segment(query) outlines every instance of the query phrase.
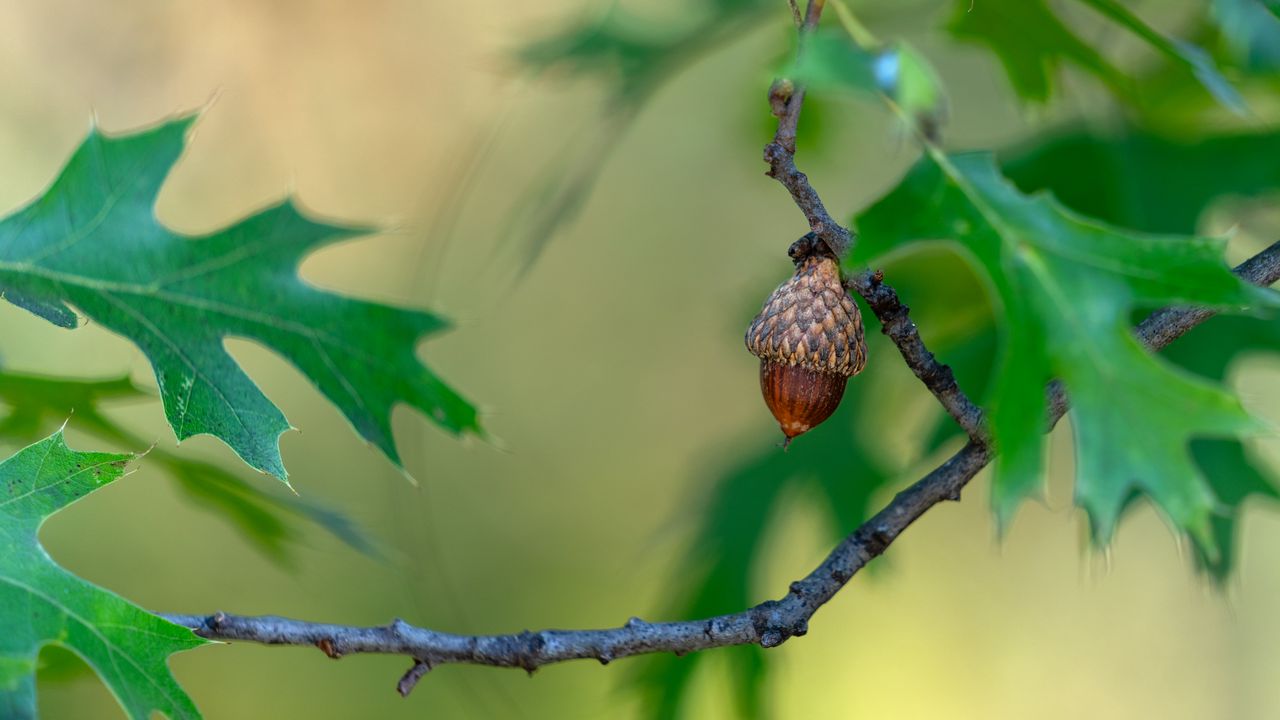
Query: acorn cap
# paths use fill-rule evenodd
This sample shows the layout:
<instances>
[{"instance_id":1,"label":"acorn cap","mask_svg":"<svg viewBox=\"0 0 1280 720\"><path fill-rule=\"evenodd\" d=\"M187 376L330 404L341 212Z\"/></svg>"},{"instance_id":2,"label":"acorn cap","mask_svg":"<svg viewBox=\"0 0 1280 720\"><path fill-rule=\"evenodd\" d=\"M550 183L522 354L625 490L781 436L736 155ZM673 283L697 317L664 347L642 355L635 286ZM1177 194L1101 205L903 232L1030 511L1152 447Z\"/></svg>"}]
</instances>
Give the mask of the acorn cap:
<instances>
[{"instance_id":1,"label":"acorn cap","mask_svg":"<svg viewBox=\"0 0 1280 720\"><path fill-rule=\"evenodd\" d=\"M805 432L825 420L838 406L848 378L860 372L865 367L866 351L860 312L843 287L837 261L828 255L814 255L801 259L794 275L775 290L751 324L746 335L746 345L750 352L761 359L761 386L766 401L788 439Z\"/></svg>"}]
</instances>

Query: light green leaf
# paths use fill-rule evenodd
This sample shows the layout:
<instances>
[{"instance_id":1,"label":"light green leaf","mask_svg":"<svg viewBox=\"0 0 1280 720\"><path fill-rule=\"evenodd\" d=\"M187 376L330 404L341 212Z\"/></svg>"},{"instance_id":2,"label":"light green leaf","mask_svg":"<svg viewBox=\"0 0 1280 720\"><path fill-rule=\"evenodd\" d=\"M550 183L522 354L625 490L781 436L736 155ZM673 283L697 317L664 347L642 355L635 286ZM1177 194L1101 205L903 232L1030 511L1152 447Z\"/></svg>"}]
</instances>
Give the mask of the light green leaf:
<instances>
[{"instance_id":1,"label":"light green leaf","mask_svg":"<svg viewBox=\"0 0 1280 720\"><path fill-rule=\"evenodd\" d=\"M945 98L941 83L936 72L926 58L906 41L900 41L879 57L882 65L891 62L896 71L888 76L892 81L884 77L880 78L880 83L887 93L910 117L918 119L927 118L932 122L938 121L945 108Z\"/></svg>"},{"instance_id":2,"label":"light green leaf","mask_svg":"<svg viewBox=\"0 0 1280 720\"><path fill-rule=\"evenodd\" d=\"M298 519L317 524L359 552L376 556L376 549L362 530L347 515L282 489L269 491L221 467L158 448L148 451L149 466L161 466L197 509L215 514L234 525L246 540L273 561L288 566L293 558L292 547L303 533ZM154 394L137 387L129 377L93 380L40 376L0 370L0 442L18 446L31 443L73 415L77 428L122 449L146 447L154 442L132 434L102 411L104 405L154 400Z\"/></svg>"},{"instance_id":3,"label":"light green leaf","mask_svg":"<svg viewBox=\"0 0 1280 720\"><path fill-rule=\"evenodd\" d=\"M926 130L936 127L945 111L945 98L938 76L924 57L909 44L901 41L880 50L868 50L855 45L843 33L820 32L809 39L800 58L781 74L818 90L837 88L868 94L881 93L898 105L907 117Z\"/></svg>"},{"instance_id":4,"label":"light green leaf","mask_svg":"<svg viewBox=\"0 0 1280 720\"><path fill-rule=\"evenodd\" d=\"M181 152L192 118L186 118L118 138L91 131L48 192L0 223L0 285L10 300L60 324L70 306L136 343L153 364L168 419L179 440L207 432L223 440L252 467L286 478L277 437L291 426L225 350L227 337L251 338L286 358L334 402L362 436L400 464L390 425L392 406L406 402L452 433L480 432L475 409L419 362L414 349L418 339L446 328L446 321L432 314L361 301L318 289L298 279L295 269L310 251L366 232L312 221L287 200L212 234L196 238L179 235L160 225L152 213L156 195Z\"/></svg>"},{"instance_id":5,"label":"light green leaf","mask_svg":"<svg viewBox=\"0 0 1280 720\"><path fill-rule=\"evenodd\" d=\"M802 83L809 87L818 89L841 88L864 93L875 93L882 89L877 75L876 54L856 45L842 33L833 31L822 31L809 38L800 57L781 73ZM891 83L897 76L897 68L888 68L880 73Z\"/></svg>"},{"instance_id":6,"label":"light green leaf","mask_svg":"<svg viewBox=\"0 0 1280 720\"><path fill-rule=\"evenodd\" d=\"M59 432L18 452L0 465L0 623L0 717L20 720L36 716L35 689L36 660L42 646L53 643L75 652L95 670L132 720L146 720L157 711L173 719L200 717L196 707L172 676L166 664L169 655L205 644L188 629L170 623L101 588L92 585L57 566L38 543L37 531L48 517L82 497L120 478L131 455L71 451Z\"/></svg>"},{"instance_id":7,"label":"light green leaf","mask_svg":"<svg viewBox=\"0 0 1280 720\"><path fill-rule=\"evenodd\" d=\"M931 149L898 187L855 219L861 235L853 264L914 240L943 239L958 241L988 277L1002 308L1002 348L990 410L990 423L1000 451L992 500L1000 520L1007 523L1020 501L1037 492L1042 482L1042 435L1046 422L1045 384L1054 377L1063 378L1071 398L1077 449L1077 502L1088 512L1096 539L1107 542L1131 493L1147 494L1171 520L1210 554L1215 549L1209 521L1218 501L1193 464L1187 445L1192 436L1234 436L1259 429L1234 398L1148 354L1131 334L1130 315L1135 308L1189 303L1231 310L1275 302L1273 295L1238 280L1222 260L1224 242L1218 239L1151 235L1105 226L1069 212L1046 194L1024 196L1002 177L988 154L947 156Z\"/></svg>"},{"instance_id":8,"label":"light green leaf","mask_svg":"<svg viewBox=\"0 0 1280 720\"><path fill-rule=\"evenodd\" d=\"M1052 94L1055 78L1064 62L1071 63L1100 80L1119 98L1130 101L1137 100L1136 88L1128 74L1118 69L1058 16L1045 0L957 0L949 29L957 37L988 46L1001 60L1016 92L1025 99L1034 102L1046 102ZM1185 71L1189 80L1194 79L1222 104L1238 114L1245 111L1244 99L1219 70L1211 57L1202 49L1190 43L1163 35L1115 0L1080 0L1108 19L1130 31Z\"/></svg>"},{"instance_id":9,"label":"light green leaf","mask_svg":"<svg viewBox=\"0 0 1280 720\"><path fill-rule=\"evenodd\" d=\"M1236 89L1222 75L1209 55L1202 49L1184 41L1169 38L1158 32L1127 8L1114 0L1080 0L1111 20L1131 31L1174 62L1182 64L1221 104L1237 113L1242 113L1247 109L1244 101Z\"/></svg>"},{"instance_id":10,"label":"light green leaf","mask_svg":"<svg viewBox=\"0 0 1280 720\"><path fill-rule=\"evenodd\" d=\"M1280 67L1280 0L1212 0L1212 16L1223 34L1230 56L1246 70L1253 72L1273 72Z\"/></svg>"},{"instance_id":11,"label":"light green leaf","mask_svg":"<svg viewBox=\"0 0 1280 720\"><path fill-rule=\"evenodd\" d=\"M1132 95L1133 88L1130 80L1058 18L1043 0L956 0L949 30L959 38L988 46L1000 59L1016 92L1026 100L1042 103L1050 99L1056 77L1062 64L1068 62L1095 76L1120 97L1127 98Z\"/></svg>"}]
</instances>

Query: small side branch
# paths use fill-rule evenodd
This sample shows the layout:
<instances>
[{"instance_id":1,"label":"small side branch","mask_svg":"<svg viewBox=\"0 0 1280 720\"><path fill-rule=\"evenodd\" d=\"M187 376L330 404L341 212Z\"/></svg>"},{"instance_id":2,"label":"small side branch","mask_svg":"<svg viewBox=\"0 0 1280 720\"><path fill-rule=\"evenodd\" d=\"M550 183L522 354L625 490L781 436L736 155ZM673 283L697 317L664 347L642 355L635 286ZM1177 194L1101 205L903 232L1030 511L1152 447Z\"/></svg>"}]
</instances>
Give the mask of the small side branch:
<instances>
[{"instance_id":1,"label":"small side branch","mask_svg":"<svg viewBox=\"0 0 1280 720\"><path fill-rule=\"evenodd\" d=\"M902 303L896 291L883 281L883 272L867 270L847 280L846 285L861 295L882 324L882 332L890 338L898 349L906 364L973 441L989 445L989 440L982 410L959 386L950 367L939 362L923 341L916 325L910 318L908 306Z\"/></svg>"}]
</instances>

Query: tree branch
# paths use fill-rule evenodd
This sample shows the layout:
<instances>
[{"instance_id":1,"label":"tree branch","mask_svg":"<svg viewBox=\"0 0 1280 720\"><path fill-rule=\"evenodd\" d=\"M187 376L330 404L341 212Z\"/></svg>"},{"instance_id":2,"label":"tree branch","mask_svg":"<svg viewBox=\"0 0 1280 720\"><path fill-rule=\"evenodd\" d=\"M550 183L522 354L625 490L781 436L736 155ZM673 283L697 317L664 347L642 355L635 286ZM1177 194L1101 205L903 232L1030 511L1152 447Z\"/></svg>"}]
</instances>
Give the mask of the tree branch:
<instances>
[{"instance_id":1,"label":"tree branch","mask_svg":"<svg viewBox=\"0 0 1280 720\"><path fill-rule=\"evenodd\" d=\"M950 367L939 362L924 343L914 322L910 319L908 306L902 303L896 291L883 281L883 272L867 270L847 280L846 285L861 295L882 324L882 332L892 340L908 366L973 441L989 445L989 439L981 408L961 390Z\"/></svg>"},{"instance_id":2,"label":"tree branch","mask_svg":"<svg viewBox=\"0 0 1280 720\"><path fill-rule=\"evenodd\" d=\"M731 645L758 644L768 649L807 632L810 618L874 558L882 554L899 535L930 508L945 500L959 500L962 489L994 456L979 407L960 390L950 369L939 363L925 345L904 304L879 272L865 271L845 282L865 299L910 368L968 434L970 441L949 459L908 488L836 546L816 569L791 585L786 595L740 612L700 620L652 623L634 617L621 627L607 629L526 631L516 634L475 636L451 634L414 626L398 619L385 626L361 627L314 623L273 616L198 615L162 615L210 639L290 645L313 645L335 659L354 653L398 654L414 661L396 686L404 696L436 665L455 663L522 668L531 673L541 666L576 659L593 659L606 664L619 657L658 652L684 653ZM779 120L777 132L763 153L771 175L786 187L813 230L790 248L793 259L824 251L840 257L853 247L853 234L833 220L806 176L795 166L795 137L805 89L781 79L770 90L770 105ZM1214 313L1200 308L1161 309L1136 328L1137 338L1150 349L1157 351ZM1280 241L1235 269L1247 282L1267 286L1280 279L1280 245ZM1056 381L1048 387L1051 427L1069 407L1062 384ZM819 20L825 0L811 0L800 30L800 53Z\"/></svg>"},{"instance_id":3,"label":"tree branch","mask_svg":"<svg viewBox=\"0 0 1280 720\"><path fill-rule=\"evenodd\" d=\"M994 457L990 447L973 439L947 461L895 497L891 503L838 544L816 569L792 585L782 599L767 601L742 612L694 621L651 623L633 618L620 628L589 630L547 630L505 635L469 636L438 632L396 620L386 626L360 627L313 623L272 616L248 617L218 613L210 616L162 615L170 621L191 628L200 636L212 639L291 645L314 645L334 659L353 653L398 654L413 658L413 664L397 687L405 695L427 671L440 664L459 663L522 668L530 672L542 666L567 660L592 658L604 663L631 655L662 652L685 653L718 647L752 643L771 648L807 632L809 619L865 565L884 552L899 535L930 508L945 500L958 500L963 487ZM1151 350L1159 350L1214 313L1198 308L1159 310L1135 329L1137 337ZM1236 273L1251 283L1267 287L1280 279L1280 245L1279 241L1237 268ZM1067 406L1060 388L1049 392L1063 399L1051 406L1055 422Z\"/></svg>"}]
</instances>

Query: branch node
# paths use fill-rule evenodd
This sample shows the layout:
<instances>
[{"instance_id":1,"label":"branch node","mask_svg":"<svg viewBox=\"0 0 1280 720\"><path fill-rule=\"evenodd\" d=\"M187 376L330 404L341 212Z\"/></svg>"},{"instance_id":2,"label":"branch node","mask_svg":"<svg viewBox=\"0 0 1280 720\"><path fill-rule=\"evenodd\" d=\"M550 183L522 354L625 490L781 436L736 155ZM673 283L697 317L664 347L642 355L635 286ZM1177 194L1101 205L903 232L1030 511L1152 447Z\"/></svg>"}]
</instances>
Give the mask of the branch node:
<instances>
[{"instance_id":1,"label":"branch node","mask_svg":"<svg viewBox=\"0 0 1280 720\"><path fill-rule=\"evenodd\" d=\"M397 684L397 692L403 697L407 698L418 683L433 667L432 663L426 659L415 659L414 665L409 668L402 677Z\"/></svg>"},{"instance_id":2,"label":"branch node","mask_svg":"<svg viewBox=\"0 0 1280 720\"><path fill-rule=\"evenodd\" d=\"M876 547L882 549L887 547L893 540L893 535L890 529L883 525L877 524L871 529L870 536Z\"/></svg>"},{"instance_id":3,"label":"branch node","mask_svg":"<svg viewBox=\"0 0 1280 720\"><path fill-rule=\"evenodd\" d=\"M638 630L648 626L648 623L647 623L638 617L633 616L627 620L626 625L625 623L626 628L633 630Z\"/></svg>"},{"instance_id":4,"label":"branch node","mask_svg":"<svg viewBox=\"0 0 1280 720\"><path fill-rule=\"evenodd\" d=\"M325 655L332 659L336 660L342 658L342 653L335 645L333 639L326 636L315 641L315 646L321 650Z\"/></svg>"},{"instance_id":5,"label":"branch node","mask_svg":"<svg viewBox=\"0 0 1280 720\"><path fill-rule=\"evenodd\" d=\"M781 632L774 630L768 630L760 638L759 645L764 648L772 648L781 645L785 639Z\"/></svg>"},{"instance_id":6,"label":"branch node","mask_svg":"<svg viewBox=\"0 0 1280 720\"><path fill-rule=\"evenodd\" d=\"M771 85L769 92L769 103L772 115L780 118L786 114L788 105L795 91L795 86L793 82L786 78L780 78Z\"/></svg>"},{"instance_id":7,"label":"branch node","mask_svg":"<svg viewBox=\"0 0 1280 720\"><path fill-rule=\"evenodd\" d=\"M539 666L538 659L545 644L542 634L533 632L526 629L520 633L518 637L520 648L517 652L517 664L531 676L532 676Z\"/></svg>"}]
</instances>

